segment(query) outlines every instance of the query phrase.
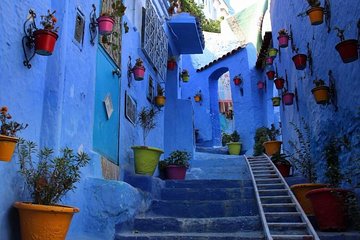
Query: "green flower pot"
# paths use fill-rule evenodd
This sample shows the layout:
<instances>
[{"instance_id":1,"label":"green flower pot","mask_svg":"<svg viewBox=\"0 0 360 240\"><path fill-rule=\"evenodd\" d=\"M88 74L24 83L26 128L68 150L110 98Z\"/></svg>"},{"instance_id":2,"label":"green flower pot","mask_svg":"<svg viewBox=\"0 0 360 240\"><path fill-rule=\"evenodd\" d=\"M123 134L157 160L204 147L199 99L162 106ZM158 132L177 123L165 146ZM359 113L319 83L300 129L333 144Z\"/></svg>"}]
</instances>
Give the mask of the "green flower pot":
<instances>
[{"instance_id":1,"label":"green flower pot","mask_svg":"<svg viewBox=\"0 0 360 240\"><path fill-rule=\"evenodd\" d=\"M162 150L157 148L144 146L132 146L133 152L134 150L135 171L136 174L139 174L152 176L158 164L160 157L163 152Z\"/></svg>"},{"instance_id":2,"label":"green flower pot","mask_svg":"<svg viewBox=\"0 0 360 240\"><path fill-rule=\"evenodd\" d=\"M239 155L241 150L241 143L239 142L229 142L231 143L227 143L228 149L230 155Z\"/></svg>"}]
</instances>

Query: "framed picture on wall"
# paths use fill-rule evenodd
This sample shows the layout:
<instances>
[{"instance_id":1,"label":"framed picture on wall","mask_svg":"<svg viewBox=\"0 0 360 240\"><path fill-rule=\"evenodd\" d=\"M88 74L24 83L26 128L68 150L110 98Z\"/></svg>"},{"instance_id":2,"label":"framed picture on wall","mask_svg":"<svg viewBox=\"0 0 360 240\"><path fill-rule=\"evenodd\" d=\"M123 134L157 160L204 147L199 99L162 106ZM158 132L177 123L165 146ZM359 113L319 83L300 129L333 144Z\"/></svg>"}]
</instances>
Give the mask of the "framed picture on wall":
<instances>
[{"instance_id":1,"label":"framed picture on wall","mask_svg":"<svg viewBox=\"0 0 360 240\"><path fill-rule=\"evenodd\" d=\"M125 93L125 115L126 119L128 119L131 123L135 125L136 121L137 114L136 107L136 101L129 95L128 94L126 90Z\"/></svg>"},{"instance_id":2,"label":"framed picture on wall","mask_svg":"<svg viewBox=\"0 0 360 240\"><path fill-rule=\"evenodd\" d=\"M150 103L152 103L154 98L154 82L151 76L149 76L148 86L147 93L147 98Z\"/></svg>"}]
</instances>

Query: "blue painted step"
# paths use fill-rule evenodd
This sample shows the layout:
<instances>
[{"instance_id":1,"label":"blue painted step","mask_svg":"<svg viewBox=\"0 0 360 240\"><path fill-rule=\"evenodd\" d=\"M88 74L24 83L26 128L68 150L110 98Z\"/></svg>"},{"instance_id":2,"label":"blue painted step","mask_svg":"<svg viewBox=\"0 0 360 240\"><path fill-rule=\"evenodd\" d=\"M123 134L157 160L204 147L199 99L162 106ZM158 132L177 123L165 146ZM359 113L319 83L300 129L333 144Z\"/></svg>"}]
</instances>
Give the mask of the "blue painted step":
<instances>
[{"instance_id":1,"label":"blue painted step","mask_svg":"<svg viewBox=\"0 0 360 240\"><path fill-rule=\"evenodd\" d=\"M253 187L252 182L251 180L219 180L221 179L214 180L210 179L208 180L187 180L183 181L171 180L166 180L166 188L202 188L206 187L219 188L238 188L249 187Z\"/></svg>"}]
</instances>

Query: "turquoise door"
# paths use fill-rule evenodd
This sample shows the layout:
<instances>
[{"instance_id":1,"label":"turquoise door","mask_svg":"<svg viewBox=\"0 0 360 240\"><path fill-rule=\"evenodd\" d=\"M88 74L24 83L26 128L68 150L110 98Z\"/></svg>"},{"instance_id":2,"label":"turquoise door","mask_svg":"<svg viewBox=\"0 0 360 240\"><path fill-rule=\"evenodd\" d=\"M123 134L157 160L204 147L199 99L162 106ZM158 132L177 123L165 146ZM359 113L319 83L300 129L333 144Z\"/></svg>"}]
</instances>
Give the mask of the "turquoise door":
<instances>
[{"instance_id":1,"label":"turquoise door","mask_svg":"<svg viewBox=\"0 0 360 240\"><path fill-rule=\"evenodd\" d=\"M103 48L99 44L97 54L96 75L95 98L95 111L94 118L93 141L93 146L94 150L109 160L118 165L119 143L119 104L120 80L117 74L112 73L117 69L117 67L108 55Z\"/></svg>"}]
</instances>

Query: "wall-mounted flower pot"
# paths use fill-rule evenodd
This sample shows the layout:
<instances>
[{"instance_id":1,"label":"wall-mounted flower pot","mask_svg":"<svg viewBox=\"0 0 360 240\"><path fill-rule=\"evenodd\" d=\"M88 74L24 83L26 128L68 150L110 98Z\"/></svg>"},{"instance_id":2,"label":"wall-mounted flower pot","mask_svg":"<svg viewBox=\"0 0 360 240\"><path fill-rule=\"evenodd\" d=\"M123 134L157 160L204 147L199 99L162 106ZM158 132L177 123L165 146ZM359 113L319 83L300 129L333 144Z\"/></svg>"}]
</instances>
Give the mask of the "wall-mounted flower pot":
<instances>
[{"instance_id":1,"label":"wall-mounted flower pot","mask_svg":"<svg viewBox=\"0 0 360 240\"><path fill-rule=\"evenodd\" d=\"M170 60L167 61L167 66L168 70L174 70L176 66L176 61Z\"/></svg>"},{"instance_id":2,"label":"wall-mounted flower pot","mask_svg":"<svg viewBox=\"0 0 360 240\"><path fill-rule=\"evenodd\" d=\"M35 51L37 54L47 56L52 55L55 45L56 42L58 38L58 34L52 31L40 29L41 30L38 30L34 31L35 45Z\"/></svg>"},{"instance_id":3,"label":"wall-mounted flower pot","mask_svg":"<svg viewBox=\"0 0 360 240\"><path fill-rule=\"evenodd\" d=\"M240 85L242 80L240 79L242 78L237 78L237 77L233 79L235 85Z\"/></svg>"},{"instance_id":4,"label":"wall-mounted flower pot","mask_svg":"<svg viewBox=\"0 0 360 240\"><path fill-rule=\"evenodd\" d=\"M351 194L351 192L347 190L336 188L322 188L309 191L306 195L306 197L309 198L312 204L318 227L322 231L345 231L348 225L347 208L345 204L348 194Z\"/></svg>"},{"instance_id":5,"label":"wall-mounted flower pot","mask_svg":"<svg viewBox=\"0 0 360 240\"><path fill-rule=\"evenodd\" d=\"M267 71L266 74L269 80L273 80L275 76L275 71L271 70L269 71Z\"/></svg>"},{"instance_id":6,"label":"wall-mounted flower pot","mask_svg":"<svg viewBox=\"0 0 360 240\"><path fill-rule=\"evenodd\" d=\"M320 86L313 88L311 91L314 96L315 100L317 104L327 104L329 101L330 96L329 91L330 90L328 86Z\"/></svg>"},{"instance_id":7,"label":"wall-mounted flower pot","mask_svg":"<svg viewBox=\"0 0 360 240\"><path fill-rule=\"evenodd\" d=\"M276 89L282 89L284 86L284 82L285 82L283 78L276 78L274 81L274 83L276 87Z\"/></svg>"},{"instance_id":8,"label":"wall-mounted flower pot","mask_svg":"<svg viewBox=\"0 0 360 240\"><path fill-rule=\"evenodd\" d=\"M200 102L201 100L201 96L197 95L195 95L194 98L195 102Z\"/></svg>"},{"instance_id":9,"label":"wall-mounted flower pot","mask_svg":"<svg viewBox=\"0 0 360 240\"><path fill-rule=\"evenodd\" d=\"M323 23L323 21L324 9L321 7L312 7L306 12L309 17L312 26L313 25L318 25Z\"/></svg>"},{"instance_id":10,"label":"wall-mounted flower pot","mask_svg":"<svg viewBox=\"0 0 360 240\"><path fill-rule=\"evenodd\" d=\"M173 165L169 165L165 167L166 174L166 178L169 179L180 180L184 180L186 175L187 168L183 166Z\"/></svg>"},{"instance_id":11,"label":"wall-mounted flower pot","mask_svg":"<svg viewBox=\"0 0 360 240\"><path fill-rule=\"evenodd\" d=\"M273 63L273 59L275 58L270 57L266 57L265 61L267 65L272 65Z\"/></svg>"},{"instance_id":12,"label":"wall-mounted flower pot","mask_svg":"<svg viewBox=\"0 0 360 240\"><path fill-rule=\"evenodd\" d=\"M164 106L166 101L166 97L164 96L159 96L161 95L155 97L155 103L158 107L162 107Z\"/></svg>"},{"instance_id":13,"label":"wall-mounted flower pot","mask_svg":"<svg viewBox=\"0 0 360 240\"><path fill-rule=\"evenodd\" d=\"M263 145L265 149L266 154L269 156L273 155L279 152L280 152L280 150L282 142L280 141L266 141L268 142L264 142Z\"/></svg>"},{"instance_id":14,"label":"wall-mounted flower pot","mask_svg":"<svg viewBox=\"0 0 360 240\"><path fill-rule=\"evenodd\" d=\"M275 48L270 48L268 52L269 57L276 58L278 50Z\"/></svg>"},{"instance_id":15,"label":"wall-mounted flower pot","mask_svg":"<svg viewBox=\"0 0 360 240\"><path fill-rule=\"evenodd\" d=\"M281 35L279 36L278 37L279 47L284 48L288 47L289 36L287 35Z\"/></svg>"},{"instance_id":16,"label":"wall-mounted flower pot","mask_svg":"<svg viewBox=\"0 0 360 240\"><path fill-rule=\"evenodd\" d=\"M262 89L266 86L265 85L263 81L258 81L257 83L257 87L258 89Z\"/></svg>"},{"instance_id":17,"label":"wall-mounted flower pot","mask_svg":"<svg viewBox=\"0 0 360 240\"><path fill-rule=\"evenodd\" d=\"M293 103L294 95L295 97L294 93L286 92L288 93L284 93L282 96L283 103L286 105L292 105Z\"/></svg>"},{"instance_id":18,"label":"wall-mounted flower pot","mask_svg":"<svg viewBox=\"0 0 360 240\"><path fill-rule=\"evenodd\" d=\"M112 33L114 24L115 23L114 19L108 16L100 16L97 20L98 24L99 34L104 35L108 35Z\"/></svg>"},{"instance_id":19,"label":"wall-mounted flower pot","mask_svg":"<svg viewBox=\"0 0 360 240\"><path fill-rule=\"evenodd\" d=\"M132 148L134 152L135 172L135 173L139 174L152 176L158 164L160 157L163 152L162 150L157 148L144 146L133 146L130 148Z\"/></svg>"},{"instance_id":20,"label":"wall-mounted flower pot","mask_svg":"<svg viewBox=\"0 0 360 240\"><path fill-rule=\"evenodd\" d=\"M141 66L135 66L133 69L134 79L137 80L142 80L144 79L145 67Z\"/></svg>"},{"instance_id":21,"label":"wall-mounted flower pot","mask_svg":"<svg viewBox=\"0 0 360 240\"><path fill-rule=\"evenodd\" d=\"M231 143L227 143L228 151L230 155L239 155L241 150L241 143L239 142L229 142Z\"/></svg>"},{"instance_id":22,"label":"wall-mounted flower pot","mask_svg":"<svg viewBox=\"0 0 360 240\"><path fill-rule=\"evenodd\" d=\"M23 202L15 202L14 207L18 209L20 222L21 236L21 240L29 240L36 239L40 240L53 239L65 239L74 213L80 212L79 209L74 207L57 205L45 205L35 204Z\"/></svg>"},{"instance_id":23,"label":"wall-mounted flower pot","mask_svg":"<svg viewBox=\"0 0 360 240\"><path fill-rule=\"evenodd\" d=\"M346 63L352 62L358 59L358 41L354 39L348 39L337 44L335 48L339 53L341 57L343 62Z\"/></svg>"},{"instance_id":24,"label":"wall-mounted flower pot","mask_svg":"<svg viewBox=\"0 0 360 240\"><path fill-rule=\"evenodd\" d=\"M189 80L189 75L182 75L182 81L184 82L188 82Z\"/></svg>"},{"instance_id":25,"label":"wall-mounted flower pot","mask_svg":"<svg viewBox=\"0 0 360 240\"><path fill-rule=\"evenodd\" d=\"M304 70L306 68L307 56L304 54L298 54L294 56L293 57L292 59L294 63L297 70Z\"/></svg>"},{"instance_id":26,"label":"wall-mounted flower pot","mask_svg":"<svg viewBox=\"0 0 360 240\"><path fill-rule=\"evenodd\" d=\"M272 100L273 106L280 106L280 104L281 98L279 97L273 97Z\"/></svg>"},{"instance_id":27,"label":"wall-mounted flower pot","mask_svg":"<svg viewBox=\"0 0 360 240\"><path fill-rule=\"evenodd\" d=\"M18 141L18 138L2 135L0 135L0 161L2 161L9 162L12 158L16 145Z\"/></svg>"}]
</instances>

